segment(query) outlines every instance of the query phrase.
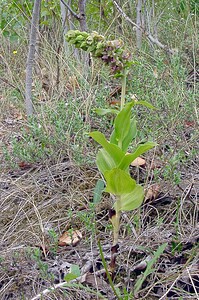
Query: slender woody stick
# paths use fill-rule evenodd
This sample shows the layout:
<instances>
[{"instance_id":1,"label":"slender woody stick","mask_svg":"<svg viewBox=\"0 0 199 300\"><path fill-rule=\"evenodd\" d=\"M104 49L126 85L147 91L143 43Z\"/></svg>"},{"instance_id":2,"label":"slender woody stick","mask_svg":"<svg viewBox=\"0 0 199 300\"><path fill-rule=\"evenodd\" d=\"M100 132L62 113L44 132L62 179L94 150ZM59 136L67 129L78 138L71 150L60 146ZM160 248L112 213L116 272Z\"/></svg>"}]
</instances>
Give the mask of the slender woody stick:
<instances>
[{"instance_id":1,"label":"slender woody stick","mask_svg":"<svg viewBox=\"0 0 199 300\"><path fill-rule=\"evenodd\" d=\"M32 73L35 56L36 41L38 28L39 18L40 12L41 0L35 0L33 9L31 25L30 39L29 46L29 50L27 59L26 74L26 84L25 97L26 111L28 116L32 115L33 113L32 94L32 87L33 75Z\"/></svg>"}]
</instances>

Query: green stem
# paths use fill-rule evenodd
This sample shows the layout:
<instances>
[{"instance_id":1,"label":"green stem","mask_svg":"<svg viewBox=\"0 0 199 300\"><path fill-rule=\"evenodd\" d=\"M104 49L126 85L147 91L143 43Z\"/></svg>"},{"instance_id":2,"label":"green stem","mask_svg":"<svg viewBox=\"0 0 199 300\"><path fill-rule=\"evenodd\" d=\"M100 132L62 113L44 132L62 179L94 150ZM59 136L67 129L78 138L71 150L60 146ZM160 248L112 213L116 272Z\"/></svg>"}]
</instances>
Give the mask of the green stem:
<instances>
[{"instance_id":1,"label":"green stem","mask_svg":"<svg viewBox=\"0 0 199 300\"><path fill-rule=\"evenodd\" d=\"M105 260L103 253L102 247L100 241L98 241L98 245L100 253L100 254L102 261L103 266L106 272L107 277L109 281L109 283L115 295L118 300L122 300L121 299L117 292L115 288L110 274Z\"/></svg>"},{"instance_id":2,"label":"green stem","mask_svg":"<svg viewBox=\"0 0 199 300\"><path fill-rule=\"evenodd\" d=\"M116 199L115 211L116 211L113 227L114 231L113 232L113 246L117 245L118 244L119 234L120 224L120 220L121 212L119 208L120 208L120 197L118 197L117 201Z\"/></svg>"},{"instance_id":3,"label":"green stem","mask_svg":"<svg viewBox=\"0 0 199 300\"><path fill-rule=\"evenodd\" d=\"M122 84L121 99L121 111L123 108L125 103L126 87L127 72L128 71L124 69L123 75L122 78Z\"/></svg>"}]
</instances>

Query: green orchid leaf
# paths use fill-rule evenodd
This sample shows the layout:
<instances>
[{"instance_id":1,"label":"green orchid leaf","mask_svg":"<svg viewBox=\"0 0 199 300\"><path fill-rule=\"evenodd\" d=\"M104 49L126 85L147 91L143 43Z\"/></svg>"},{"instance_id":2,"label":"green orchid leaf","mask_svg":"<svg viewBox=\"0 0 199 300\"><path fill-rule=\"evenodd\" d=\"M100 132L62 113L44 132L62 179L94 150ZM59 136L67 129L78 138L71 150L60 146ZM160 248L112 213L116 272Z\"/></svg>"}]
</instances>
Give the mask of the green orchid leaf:
<instances>
[{"instance_id":1,"label":"green orchid leaf","mask_svg":"<svg viewBox=\"0 0 199 300\"><path fill-rule=\"evenodd\" d=\"M132 108L134 104L133 102L130 102L125 105L125 106L116 117L115 119L114 126L116 138L117 142L118 140L118 145L122 148L123 141L128 134L129 132L131 121L131 108Z\"/></svg>"},{"instance_id":2,"label":"green orchid leaf","mask_svg":"<svg viewBox=\"0 0 199 300\"><path fill-rule=\"evenodd\" d=\"M119 111L115 109L104 109L99 108L95 109L95 112L99 115L103 116L107 114L118 114Z\"/></svg>"},{"instance_id":3,"label":"green orchid leaf","mask_svg":"<svg viewBox=\"0 0 199 300\"><path fill-rule=\"evenodd\" d=\"M136 137L137 133L136 121L134 117L132 120L131 118L129 131L128 133L124 139L122 145L122 149L125 153L127 151L130 144L135 137Z\"/></svg>"},{"instance_id":4,"label":"green orchid leaf","mask_svg":"<svg viewBox=\"0 0 199 300\"><path fill-rule=\"evenodd\" d=\"M118 145L118 141L117 141L115 129L114 129L110 137L110 142L113 144Z\"/></svg>"},{"instance_id":5,"label":"green orchid leaf","mask_svg":"<svg viewBox=\"0 0 199 300\"><path fill-rule=\"evenodd\" d=\"M105 149L100 149L97 154L96 161L97 166L100 172L104 175L107 170L110 170L116 167L117 167L118 163L119 162L115 160L114 156L110 155Z\"/></svg>"},{"instance_id":6,"label":"green orchid leaf","mask_svg":"<svg viewBox=\"0 0 199 300\"><path fill-rule=\"evenodd\" d=\"M153 142L146 142L146 143L139 145L138 146L135 151L131 154L126 154L122 161L121 162L118 167L119 168L123 170L127 169L128 167L131 163L134 160L139 156L156 146L157 144Z\"/></svg>"},{"instance_id":7,"label":"green orchid leaf","mask_svg":"<svg viewBox=\"0 0 199 300\"><path fill-rule=\"evenodd\" d=\"M142 204L144 197L144 190L142 186L138 185L136 185L132 192L127 194L124 194L120 196L120 204L121 202L120 209L122 211L129 211L133 210L137 208Z\"/></svg>"},{"instance_id":8,"label":"green orchid leaf","mask_svg":"<svg viewBox=\"0 0 199 300\"><path fill-rule=\"evenodd\" d=\"M113 169L108 171L106 171L104 175L106 180L107 186L105 190L107 192L117 195L121 195L132 192L132 191L136 185L136 182L131 177L128 173L120 169L116 168Z\"/></svg>"},{"instance_id":9,"label":"green orchid leaf","mask_svg":"<svg viewBox=\"0 0 199 300\"><path fill-rule=\"evenodd\" d=\"M147 107L147 108L156 110L157 108L156 109L153 105L146 101L140 100L141 101L137 101L136 100L135 105L141 105Z\"/></svg>"},{"instance_id":10,"label":"green orchid leaf","mask_svg":"<svg viewBox=\"0 0 199 300\"><path fill-rule=\"evenodd\" d=\"M124 139L122 143L122 149L125 153L127 151L130 144L135 137L136 137L137 133L136 122L135 118L134 118L130 120L130 125L128 133ZM113 131L110 138L110 142L114 144L118 145L118 141L116 136L116 132L114 129Z\"/></svg>"},{"instance_id":11,"label":"green orchid leaf","mask_svg":"<svg viewBox=\"0 0 199 300\"><path fill-rule=\"evenodd\" d=\"M93 202L95 205L99 203L100 203L102 196L103 190L104 192L105 185L103 180L102 179L98 179L94 189Z\"/></svg>"},{"instance_id":12,"label":"green orchid leaf","mask_svg":"<svg viewBox=\"0 0 199 300\"><path fill-rule=\"evenodd\" d=\"M90 136L106 150L116 163L117 164L119 164L124 157L125 155L124 153L118 146L107 141L105 137L101 132L97 131L89 133Z\"/></svg>"}]
</instances>

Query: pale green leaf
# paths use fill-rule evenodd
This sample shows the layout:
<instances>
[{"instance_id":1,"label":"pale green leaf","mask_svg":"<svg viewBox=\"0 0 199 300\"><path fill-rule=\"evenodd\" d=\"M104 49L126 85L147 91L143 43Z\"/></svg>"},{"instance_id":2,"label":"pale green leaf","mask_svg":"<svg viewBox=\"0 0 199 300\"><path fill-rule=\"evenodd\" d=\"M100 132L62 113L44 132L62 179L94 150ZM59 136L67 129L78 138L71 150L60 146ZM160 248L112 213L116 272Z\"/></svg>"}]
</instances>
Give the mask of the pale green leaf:
<instances>
[{"instance_id":1,"label":"pale green leaf","mask_svg":"<svg viewBox=\"0 0 199 300\"><path fill-rule=\"evenodd\" d=\"M131 109L133 106L133 102L129 102L131 103L127 103L123 109L121 111L116 117L115 120L114 125L116 140L118 141L118 145L121 147L123 143L123 141L128 134L129 132L131 120Z\"/></svg>"},{"instance_id":2,"label":"pale green leaf","mask_svg":"<svg viewBox=\"0 0 199 300\"><path fill-rule=\"evenodd\" d=\"M107 141L105 137L101 132L97 131L93 132L92 131L89 135L105 149L117 164L119 164L124 157L125 155L124 153L118 146Z\"/></svg>"},{"instance_id":3,"label":"pale green leaf","mask_svg":"<svg viewBox=\"0 0 199 300\"><path fill-rule=\"evenodd\" d=\"M72 265L70 268L70 273L66 274L64 278L64 280L68 282L75 279L81 275L80 269L78 265Z\"/></svg>"},{"instance_id":4,"label":"pale green leaf","mask_svg":"<svg viewBox=\"0 0 199 300\"><path fill-rule=\"evenodd\" d=\"M131 118L129 131L128 133L124 139L122 143L122 149L125 153L127 151L130 144L135 137L136 137L137 134L136 121L134 117L132 120Z\"/></svg>"},{"instance_id":5,"label":"pale green leaf","mask_svg":"<svg viewBox=\"0 0 199 300\"><path fill-rule=\"evenodd\" d=\"M97 154L96 161L97 166L100 172L104 175L104 173L108 170L110 170L116 167L117 167L117 161L115 161L114 157L110 155L109 154L106 150L102 149L100 149Z\"/></svg>"},{"instance_id":6,"label":"pale green leaf","mask_svg":"<svg viewBox=\"0 0 199 300\"><path fill-rule=\"evenodd\" d=\"M130 120L130 125L128 133L124 139L123 138L122 145L122 149L125 153L127 151L130 144L135 137L136 137L137 133L136 122L135 118L134 118ZM115 129L114 129L111 135L110 140L111 143L118 145L118 141L116 136L116 132Z\"/></svg>"},{"instance_id":7,"label":"pale green leaf","mask_svg":"<svg viewBox=\"0 0 199 300\"><path fill-rule=\"evenodd\" d=\"M136 185L132 192L128 194L125 194L121 195L120 200L121 203L120 208L121 211L129 211L133 210L137 208L142 204L144 197L144 190L142 186L138 185Z\"/></svg>"},{"instance_id":8,"label":"pale green leaf","mask_svg":"<svg viewBox=\"0 0 199 300\"><path fill-rule=\"evenodd\" d=\"M138 101L137 102L136 100L135 105L141 105L147 107L147 108L156 110L157 108L153 106L153 105L146 101L142 100Z\"/></svg>"},{"instance_id":9,"label":"pale green leaf","mask_svg":"<svg viewBox=\"0 0 199 300\"><path fill-rule=\"evenodd\" d=\"M76 275L76 276L80 276L81 274L81 273L80 269L78 265L74 265L74 263L70 268L70 272Z\"/></svg>"},{"instance_id":10,"label":"pale green leaf","mask_svg":"<svg viewBox=\"0 0 199 300\"><path fill-rule=\"evenodd\" d=\"M116 195L120 195L132 192L132 191L136 185L136 183L134 179L132 179L130 175L126 172L120 169L116 168L113 169L108 171L106 171L104 175L106 180L107 186L105 190L105 191Z\"/></svg>"},{"instance_id":11,"label":"pale green leaf","mask_svg":"<svg viewBox=\"0 0 199 300\"><path fill-rule=\"evenodd\" d=\"M112 133L110 137L110 142L116 145L118 145L118 141L116 137L115 128L112 132Z\"/></svg>"},{"instance_id":12,"label":"pale green leaf","mask_svg":"<svg viewBox=\"0 0 199 300\"><path fill-rule=\"evenodd\" d=\"M70 281L75 279L79 276L76 276L76 275L72 273L69 273L64 276L64 280L67 282L71 282Z\"/></svg>"},{"instance_id":13,"label":"pale green leaf","mask_svg":"<svg viewBox=\"0 0 199 300\"><path fill-rule=\"evenodd\" d=\"M95 109L95 112L99 115L103 116L107 114L118 114L118 110L114 109L106 109L99 108Z\"/></svg>"},{"instance_id":14,"label":"pale green leaf","mask_svg":"<svg viewBox=\"0 0 199 300\"><path fill-rule=\"evenodd\" d=\"M138 146L135 151L131 154L126 154L124 158L122 160L118 167L119 168L124 170L128 168L128 167L131 163L133 161L139 156L156 146L157 144L153 142L146 142L146 143L139 145Z\"/></svg>"}]
</instances>

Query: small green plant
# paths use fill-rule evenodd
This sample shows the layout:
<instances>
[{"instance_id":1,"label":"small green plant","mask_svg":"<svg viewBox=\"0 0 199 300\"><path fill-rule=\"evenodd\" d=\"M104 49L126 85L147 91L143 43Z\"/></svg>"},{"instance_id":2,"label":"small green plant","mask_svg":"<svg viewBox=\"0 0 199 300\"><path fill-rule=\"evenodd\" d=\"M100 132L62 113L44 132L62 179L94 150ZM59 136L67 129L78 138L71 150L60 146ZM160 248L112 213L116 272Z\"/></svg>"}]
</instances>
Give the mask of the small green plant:
<instances>
[{"instance_id":1,"label":"small green plant","mask_svg":"<svg viewBox=\"0 0 199 300\"><path fill-rule=\"evenodd\" d=\"M35 262L40 273L41 278L46 279L52 279L53 276L55 276L51 273L49 273L48 266L49 265L42 261L42 257L41 250L38 248L34 248L36 249L28 249L27 253L30 258L35 261Z\"/></svg>"},{"instance_id":2,"label":"small green plant","mask_svg":"<svg viewBox=\"0 0 199 300\"><path fill-rule=\"evenodd\" d=\"M64 280L68 282L70 282L70 281L75 279L81 275L80 269L78 265L71 265L70 269L68 274L65 275Z\"/></svg>"},{"instance_id":3,"label":"small green plant","mask_svg":"<svg viewBox=\"0 0 199 300\"><path fill-rule=\"evenodd\" d=\"M135 105L140 104L152 108L154 107L147 102L143 101L131 101L125 104L126 86L126 81L130 66L133 64L130 53L125 49L122 40L107 41L104 37L95 32L89 33L76 30L74 31L69 31L66 37L67 41L75 45L75 47L88 51L95 57L97 57L110 66L111 72L116 77L121 78L122 87L120 111L107 109L98 110L98 114L104 114L112 112L116 115L113 126L113 130L109 140L105 136L104 134L98 131L91 132L89 135L103 148L97 152L96 162L99 170L103 176L106 183L105 191L113 195L115 199L114 208L110 210L109 216L113 227L113 236L112 257L110 265L110 271L113 272L115 267L115 253L117 253L120 222L120 216L122 211L130 211L137 208L141 205L144 198L144 190L142 186L137 184L135 180L131 178L129 171L129 167L132 161L156 145L154 142L147 142L136 146L133 153L128 153L129 146L135 138L137 134L136 121L134 116L132 116L132 109Z\"/></svg>"},{"instance_id":4,"label":"small green plant","mask_svg":"<svg viewBox=\"0 0 199 300\"><path fill-rule=\"evenodd\" d=\"M85 229L93 233L95 228L94 215L94 206L90 205L90 207L88 208L90 208L88 212L81 211L77 212L77 217L84 225Z\"/></svg>"},{"instance_id":5,"label":"small green plant","mask_svg":"<svg viewBox=\"0 0 199 300\"><path fill-rule=\"evenodd\" d=\"M49 158L53 160L57 158L57 154L60 153L62 157L66 157L70 153L74 160L81 164L85 157L86 156L81 155L85 146L87 138L84 133L85 127L87 126L83 120L80 112L74 109L74 104L70 100L68 104L62 98L59 102L55 102L52 106L45 105L44 107L38 107L38 116L32 116L28 121L27 126L21 128L19 134L14 134L11 138L11 145L10 149L7 145L3 145L3 149L4 159L7 164L16 167L19 162L31 162L31 163L43 161ZM66 110L66 103L68 108Z\"/></svg>"},{"instance_id":6,"label":"small green plant","mask_svg":"<svg viewBox=\"0 0 199 300\"><path fill-rule=\"evenodd\" d=\"M156 270L152 268L153 266L159 258L164 251L167 246L167 243L163 243L165 244L160 245L157 250L158 251L154 252L153 257L147 264L147 265L146 269L142 275L137 281L135 284L134 293L135 294L137 294L141 288L143 283L148 275L149 275L155 271Z\"/></svg>"},{"instance_id":7,"label":"small green plant","mask_svg":"<svg viewBox=\"0 0 199 300\"><path fill-rule=\"evenodd\" d=\"M50 229L48 232L48 233L50 240L50 250L49 248L50 253L54 254L55 255L57 254L58 246L58 235L55 231L54 229Z\"/></svg>"}]
</instances>

